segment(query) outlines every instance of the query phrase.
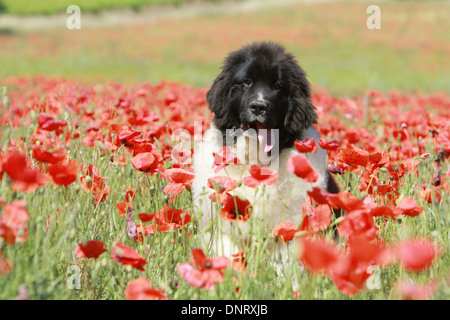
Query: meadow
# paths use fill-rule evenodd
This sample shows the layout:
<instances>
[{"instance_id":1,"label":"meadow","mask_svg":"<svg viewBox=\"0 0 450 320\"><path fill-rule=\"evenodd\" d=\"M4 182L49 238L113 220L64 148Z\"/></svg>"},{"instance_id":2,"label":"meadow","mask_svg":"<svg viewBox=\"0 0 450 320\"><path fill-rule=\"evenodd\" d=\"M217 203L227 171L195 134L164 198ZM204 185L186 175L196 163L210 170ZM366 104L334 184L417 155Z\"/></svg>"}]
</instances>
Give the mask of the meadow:
<instances>
[{"instance_id":1,"label":"meadow","mask_svg":"<svg viewBox=\"0 0 450 320\"><path fill-rule=\"evenodd\" d=\"M377 34L365 29L365 5L358 3L302 4L292 8L231 15L202 16L188 20L162 21L149 25L69 31L65 27L36 31L11 30L0 34L2 68L0 72L0 187L0 299L165 299L270 300L319 299L449 299L449 237L450 123L449 70L448 11L445 3L394 2L383 5L383 27ZM313 189L307 204L297 209L303 220L299 226L282 220L276 230L266 230L250 216L254 245L230 258L216 257L204 243L189 188L193 175L189 161L194 145L189 143L181 153L172 135L178 128L193 134L196 121L206 130L211 118L204 96L226 53L247 42L263 39L280 40L298 57L301 65L306 69L314 89L312 101L319 113L320 146L327 149L329 168L343 191L335 196ZM277 269L274 256L267 255L266 249L273 241L299 246L292 263ZM225 191L234 196L233 188L217 182L205 189L213 195ZM314 152L309 142L297 141L299 154ZM212 225L241 223L228 218L212 221ZM336 218L332 210L339 207L347 211L344 217ZM340 238L334 242L335 230Z\"/></svg>"}]
</instances>

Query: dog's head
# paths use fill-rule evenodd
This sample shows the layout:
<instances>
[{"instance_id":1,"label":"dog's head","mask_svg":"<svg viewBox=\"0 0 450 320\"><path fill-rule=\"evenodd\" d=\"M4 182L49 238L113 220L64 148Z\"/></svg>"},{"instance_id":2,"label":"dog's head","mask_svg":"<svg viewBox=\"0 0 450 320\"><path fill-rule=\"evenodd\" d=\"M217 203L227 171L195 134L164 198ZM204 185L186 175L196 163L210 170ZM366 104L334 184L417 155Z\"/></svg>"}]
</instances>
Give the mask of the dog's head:
<instances>
[{"instance_id":1,"label":"dog's head","mask_svg":"<svg viewBox=\"0 0 450 320\"><path fill-rule=\"evenodd\" d=\"M282 46L271 42L263 42L251 44L229 54L225 60L222 71L214 81L207 95L207 101L215 116L213 121L216 127L221 130L225 137L227 129L238 129L247 130L251 128L257 131L261 129L278 129L280 150L291 147L296 139L301 138L303 130L317 121L317 115L314 107L310 101L310 86L305 73L298 64L292 54L286 52Z\"/></svg>"}]
</instances>

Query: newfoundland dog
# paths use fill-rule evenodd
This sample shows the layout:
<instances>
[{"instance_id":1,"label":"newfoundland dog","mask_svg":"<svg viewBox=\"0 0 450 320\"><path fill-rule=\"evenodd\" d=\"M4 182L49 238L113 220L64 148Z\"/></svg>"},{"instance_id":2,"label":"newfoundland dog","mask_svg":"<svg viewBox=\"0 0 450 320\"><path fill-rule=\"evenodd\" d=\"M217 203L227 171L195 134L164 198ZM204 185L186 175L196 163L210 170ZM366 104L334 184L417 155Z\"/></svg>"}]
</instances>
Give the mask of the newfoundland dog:
<instances>
[{"instance_id":1,"label":"newfoundland dog","mask_svg":"<svg viewBox=\"0 0 450 320\"><path fill-rule=\"evenodd\" d=\"M265 233L270 236L271 230L281 222L289 221L298 225L302 216L302 207L307 197L307 193L314 185L330 192L339 192L336 183L327 170L326 152L319 147L316 153L304 153L320 176L318 180L311 184L287 171L288 158L299 153L294 146L295 140L314 139L318 145L319 133L311 126L317 122L316 108L311 103L310 85L304 72L293 55L287 52L283 46L270 42L258 42L243 47L227 56L221 71L207 93L207 102L214 115L211 126L197 146L194 158L194 169L196 176L192 188L194 199L204 229L208 234L208 243L216 254L223 254L229 256L245 249L252 241L250 222L257 223L258 227L266 228ZM241 182L243 178L250 175L248 170L254 165L267 167L272 172L278 172L276 183L255 189ZM216 189L223 192L222 196L210 189L215 184L207 180L218 176L224 176L238 181L238 186L228 193L233 195L231 206L222 204L227 187L222 186ZM236 222L230 222L220 219L219 213L230 215L239 214ZM238 206L246 203L247 208ZM264 174L265 170L260 170L259 174ZM220 165L220 160L227 162Z\"/></svg>"}]
</instances>

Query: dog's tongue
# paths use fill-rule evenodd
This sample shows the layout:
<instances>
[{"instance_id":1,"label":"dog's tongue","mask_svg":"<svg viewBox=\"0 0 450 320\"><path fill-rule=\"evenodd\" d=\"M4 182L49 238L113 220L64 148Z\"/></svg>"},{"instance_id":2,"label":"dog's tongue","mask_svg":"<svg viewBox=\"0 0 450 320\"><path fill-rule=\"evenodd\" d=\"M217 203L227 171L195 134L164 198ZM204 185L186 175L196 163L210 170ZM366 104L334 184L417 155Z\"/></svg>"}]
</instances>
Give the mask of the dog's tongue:
<instances>
[{"instance_id":1,"label":"dog's tongue","mask_svg":"<svg viewBox=\"0 0 450 320\"><path fill-rule=\"evenodd\" d=\"M257 130L258 140L260 144L260 146L266 153L271 151L273 147L273 144L271 134L271 129L267 129L261 124L258 122L255 123ZM266 129L263 131L260 129Z\"/></svg>"}]
</instances>

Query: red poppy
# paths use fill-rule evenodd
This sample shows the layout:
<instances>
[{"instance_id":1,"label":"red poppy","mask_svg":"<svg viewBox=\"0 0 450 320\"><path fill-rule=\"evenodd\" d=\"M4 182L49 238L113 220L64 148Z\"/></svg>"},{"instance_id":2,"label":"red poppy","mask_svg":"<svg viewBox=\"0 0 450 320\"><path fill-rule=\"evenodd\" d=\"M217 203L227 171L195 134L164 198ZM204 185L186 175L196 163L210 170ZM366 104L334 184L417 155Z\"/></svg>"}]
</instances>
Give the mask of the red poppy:
<instances>
[{"instance_id":1,"label":"red poppy","mask_svg":"<svg viewBox=\"0 0 450 320\"><path fill-rule=\"evenodd\" d=\"M79 164L73 159L67 158L67 160L61 161L57 163L53 164L53 163L48 166L48 172L52 177L54 181L57 185L67 186L72 183L76 181L78 173L79 168Z\"/></svg>"},{"instance_id":2,"label":"red poppy","mask_svg":"<svg viewBox=\"0 0 450 320\"><path fill-rule=\"evenodd\" d=\"M371 275L368 270L369 265L365 265L361 268L355 268L352 259L351 255L340 254L338 261L333 267L334 270L330 271L330 275L334 283L339 290L343 293L347 295L352 296L356 294L365 288L366 281Z\"/></svg>"},{"instance_id":3,"label":"red poppy","mask_svg":"<svg viewBox=\"0 0 450 320\"><path fill-rule=\"evenodd\" d=\"M3 255L1 251L0 252L0 276L6 275L7 274L11 272L13 268L12 263Z\"/></svg>"},{"instance_id":4,"label":"red poppy","mask_svg":"<svg viewBox=\"0 0 450 320\"><path fill-rule=\"evenodd\" d=\"M67 122L62 120L58 120L46 114L40 113L37 118L39 128L46 131L55 131L55 134L58 135L62 133L63 132L63 128L67 125Z\"/></svg>"},{"instance_id":5,"label":"red poppy","mask_svg":"<svg viewBox=\"0 0 450 320\"><path fill-rule=\"evenodd\" d=\"M433 294L437 287L437 283L433 280L428 281L421 285L415 283L410 280L403 279L405 280L396 281L398 282L394 286L394 290L399 297L403 300L427 300L431 299Z\"/></svg>"},{"instance_id":6,"label":"red poppy","mask_svg":"<svg viewBox=\"0 0 450 320\"><path fill-rule=\"evenodd\" d=\"M295 235L298 230L295 224L291 222L283 222L279 224L272 230L272 237L273 237L277 236L281 241L286 242L291 240L294 239Z\"/></svg>"},{"instance_id":7,"label":"red poppy","mask_svg":"<svg viewBox=\"0 0 450 320\"><path fill-rule=\"evenodd\" d=\"M244 273L246 269L248 264L246 260L245 259L245 251L241 251L235 254L232 254L233 259L232 262L233 269L242 273Z\"/></svg>"},{"instance_id":8,"label":"red poppy","mask_svg":"<svg viewBox=\"0 0 450 320\"><path fill-rule=\"evenodd\" d=\"M118 136L119 141L125 146L128 147L132 147L136 144L138 144L144 142L142 133L131 129L132 130L123 130Z\"/></svg>"},{"instance_id":9,"label":"red poppy","mask_svg":"<svg viewBox=\"0 0 450 320\"><path fill-rule=\"evenodd\" d=\"M217 258L208 258L201 249L192 249L193 260L193 264L187 263L183 263L178 266L178 271L185 281L192 286L209 290L214 288L215 284L223 281L223 275L222 270L228 267L229 259L224 256L221 256Z\"/></svg>"},{"instance_id":10,"label":"red poppy","mask_svg":"<svg viewBox=\"0 0 450 320\"><path fill-rule=\"evenodd\" d=\"M307 193L309 197L313 199L319 204L329 204L331 205L328 200L328 195L329 197L330 193L321 189L318 187L313 187L312 191L308 191Z\"/></svg>"},{"instance_id":11,"label":"red poppy","mask_svg":"<svg viewBox=\"0 0 450 320\"><path fill-rule=\"evenodd\" d=\"M348 192L340 192L336 194L331 194L330 192L327 196L328 203L335 209L341 208L342 209L346 211L361 210L365 208L364 202L357 197Z\"/></svg>"},{"instance_id":12,"label":"red poppy","mask_svg":"<svg viewBox=\"0 0 450 320\"><path fill-rule=\"evenodd\" d=\"M411 217L415 217L422 213L424 209L423 207L418 207L417 205L417 201L413 198L409 197L405 197L399 201L397 207L401 210L402 214L407 215Z\"/></svg>"},{"instance_id":13,"label":"red poppy","mask_svg":"<svg viewBox=\"0 0 450 320\"><path fill-rule=\"evenodd\" d=\"M336 140L334 140L330 141L323 138L320 138L319 141L319 146L324 149L329 150L335 150L339 148L341 144Z\"/></svg>"},{"instance_id":14,"label":"red poppy","mask_svg":"<svg viewBox=\"0 0 450 320\"><path fill-rule=\"evenodd\" d=\"M395 246L394 251L396 257L402 266L408 271L420 271L430 266L436 258L440 255L440 251L438 249L430 240L426 239L410 239L412 240L407 240L400 243Z\"/></svg>"},{"instance_id":15,"label":"red poppy","mask_svg":"<svg viewBox=\"0 0 450 320\"><path fill-rule=\"evenodd\" d=\"M131 162L134 168L140 171L153 174L161 169L160 166L162 158L160 154L155 152L143 152L145 153L140 153L135 156L131 159Z\"/></svg>"},{"instance_id":16,"label":"red poppy","mask_svg":"<svg viewBox=\"0 0 450 320\"><path fill-rule=\"evenodd\" d=\"M131 202L123 201L124 202L119 202L116 204L116 208L119 215L119 216L123 216L127 214L128 214L129 207L130 208L134 207L133 206Z\"/></svg>"},{"instance_id":17,"label":"red poppy","mask_svg":"<svg viewBox=\"0 0 450 320\"><path fill-rule=\"evenodd\" d=\"M153 152L157 152L157 148L151 143L146 141L142 141L144 142L136 143L133 146L133 152L132 156L134 157L138 154L140 153Z\"/></svg>"},{"instance_id":18,"label":"red poppy","mask_svg":"<svg viewBox=\"0 0 450 320\"><path fill-rule=\"evenodd\" d=\"M137 226L138 233L146 235L150 234L154 234L156 232L169 232L180 228L184 228L186 224L191 221L191 217L189 213L183 210L171 208L166 205L159 211L154 213L141 213L138 215L140 220L143 222L148 222L155 221L155 224L151 224L146 226Z\"/></svg>"},{"instance_id":19,"label":"red poppy","mask_svg":"<svg viewBox=\"0 0 450 320\"><path fill-rule=\"evenodd\" d=\"M338 226L338 232L340 236L344 237L348 237L357 236L366 240L374 240L377 236L378 227L375 223L373 216L365 210L356 210L350 212L345 215L343 220Z\"/></svg>"},{"instance_id":20,"label":"red poppy","mask_svg":"<svg viewBox=\"0 0 450 320\"><path fill-rule=\"evenodd\" d=\"M3 237L5 241L9 244L13 244L17 241L19 242L23 242L27 239L28 231L27 222L29 217L29 213L24 207L26 203L24 200L18 200L8 204L3 205L3 213L0 217L0 237Z\"/></svg>"},{"instance_id":21,"label":"red poppy","mask_svg":"<svg viewBox=\"0 0 450 320\"><path fill-rule=\"evenodd\" d=\"M124 293L127 300L167 300L167 296L164 294L164 290L159 288L154 288L149 280L145 278L139 278L132 280L128 283Z\"/></svg>"},{"instance_id":22,"label":"red poppy","mask_svg":"<svg viewBox=\"0 0 450 320\"><path fill-rule=\"evenodd\" d=\"M91 240L89 241L83 242L78 244L75 248L74 253L76 257L81 258L92 258L97 259L102 253L106 252L103 241L95 240Z\"/></svg>"},{"instance_id":23,"label":"red poppy","mask_svg":"<svg viewBox=\"0 0 450 320\"><path fill-rule=\"evenodd\" d=\"M260 166L252 165L249 169L250 176L244 177L242 181L247 186L253 188L257 188L261 184L268 186L272 185L278 180L279 173L275 171L272 171L268 168L264 166Z\"/></svg>"},{"instance_id":24,"label":"red poppy","mask_svg":"<svg viewBox=\"0 0 450 320\"><path fill-rule=\"evenodd\" d=\"M316 153L318 148L317 144L316 144L314 139L305 138L303 141L296 140L294 143L294 145L299 152L302 153Z\"/></svg>"},{"instance_id":25,"label":"red poppy","mask_svg":"<svg viewBox=\"0 0 450 320\"><path fill-rule=\"evenodd\" d=\"M33 150L33 158L41 162L50 163L56 163L65 159L66 158L67 150L65 149L59 149L53 152L50 152L43 149L41 145L32 145L31 149Z\"/></svg>"},{"instance_id":26,"label":"red poppy","mask_svg":"<svg viewBox=\"0 0 450 320\"><path fill-rule=\"evenodd\" d=\"M319 205L311 210L307 210L308 204L304 204L303 209L303 218L302 223L298 230L306 231L310 231L315 233L327 229L331 222L331 210L329 206L325 204Z\"/></svg>"},{"instance_id":27,"label":"red poppy","mask_svg":"<svg viewBox=\"0 0 450 320\"><path fill-rule=\"evenodd\" d=\"M146 271L143 267L147 262L143 259L141 255L133 249L129 247L117 242L111 251L111 255L114 261L120 263L124 265L130 265L135 268L141 271Z\"/></svg>"},{"instance_id":28,"label":"red poppy","mask_svg":"<svg viewBox=\"0 0 450 320\"><path fill-rule=\"evenodd\" d=\"M90 163L88 165L86 169L84 164L84 162L81 166L81 170L83 171L86 176L99 176L100 174L98 169L94 164Z\"/></svg>"},{"instance_id":29,"label":"red poppy","mask_svg":"<svg viewBox=\"0 0 450 320\"><path fill-rule=\"evenodd\" d=\"M287 170L308 182L312 183L316 182L319 178L319 174L311 165L307 157L302 154L297 154L292 156L288 159L287 166Z\"/></svg>"},{"instance_id":30,"label":"red poppy","mask_svg":"<svg viewBox=\"0 0 450 320\"><path fill-rule=\"evenodd\" d=\"M224 176L214 176L216 177L209 178L207 181L207 186L212 189L219 193L225 193L230 191L234 189L238 186L238 183L235 179Z\"/></svg>"},{"instance_id":31,"label":"red poppy","mask_svg":"<svg viewBox=\"0 0 450 320\"><path fill-rule=\"evenodd\" d=\"M214 160L213 167L215 173L219 172L222 169L230 164L241 164L238 158L234 156L232 152L228 147L224 146L224 147L217 152L218 153L213 153Z\"/></svg>"},{"instance_id":32,"label":"red poppy","mask_svg":"<svg viewBox=\"0 0 450 320\"><path fill-rule=\"evenodd\" d=\"M340 148L336 157L337 160L344 163L349 165L353 165L366 166L369 160L369 154L367 151L357 147L353 145L348 145L348 146Z\"/></svg>"},{"instance_id":33,"label":"red poppy","mask_svg":"<svg viewBox=\"0 0 450 320\"><path fill-rule=\"evenodd\" d=\"M0 276L6 275L12 271L13 267L12 263L3 255L1 251L0 252Z\"/></svg>"},{"instance_id":34,"label":"red poppy","mask_svg":"<svg viewBox=\"0 0 450 320\"><path fill-rule=\"evenodd\" d=\"M81 187L88 193L92 191L94 195L96 205L99 203L103 202L106 198L110 191L110 187L103 181L107 179L106 177L90 176L84 176L80 177Z\"/></svg>"},{"instance_id":35,"label":"red poppy","mask_svg":"<svg viewBox=\"0 0 450 320\"><path fill-rule=\"evenodd\" d=\"M43 174L39 171L30 167L27 160L25 155L18 151L11 151L3 156L1 165L3 172L6 172L11 179L14 180L12 187L14 191L33 192L39 187L47 184L51 182L51 178L48 176Z\"/></svg>"},{"instance_id":36,"label":"red poppy","mask_svg":"<svg viewBox=\"0 0 450 320\"><path fill-rule=\"evenodd\" d=\"M245 222L250 218L253 208L248 200L239 198L238 196L233 196L230 193L224 194L223 201L221 202L223 206L220 212L222 218L228 221L235 222L233 221Z\"/></svg>"},{"instance_id":37,"label":"red poppy","mask_svg":"<svg viewBox=\"0 0 450 320\"><path fill-rule=\"evenodd\" d=\"M127 189L125 195L125 199L127 202L131 202L135 200L136 195L134 191L130 189L128 191Z\"/></svg>"},{"instance_id":38,"label":"red poppy","mask_svg":"<svg viewBox=\"0 0 450 320\"><path fill-rule=\"evenodd\" d=\"M167 169L164 173L164 177L171 180L166 186L163 190L164 193L172 195L177 195L182 193L185 188L189 189L195 177L193 171L177 168Z\"/></svg>"},{"instance_id":39,"label":"red poppy","mask_svg":"<svg viewBox=\"0 0 450 320\"><path fill-rule=\"evenodd\" d=\"M337 249L335 245L329 242L324 239L320 239L314 240L303 237L299 239L299 260L301 260L310 271L317 273L327 272L328 268L329 268L337 261L338 255Z\"/></svg>"},{"instance_id":40,"label":"red poppy","mask_svg":"<svg viewBox=\"0 0 450 320\"><path fill-rule=\"evenodd\" d=\"M423 198L426 202L431 204L434 200L436 203L440 203L442 200L441 196L437 188L434 188L434 190L431 188L426 187L426 185L422 185L422 190L419 191L419 197Z\"/></svg>"}]
</instances>

